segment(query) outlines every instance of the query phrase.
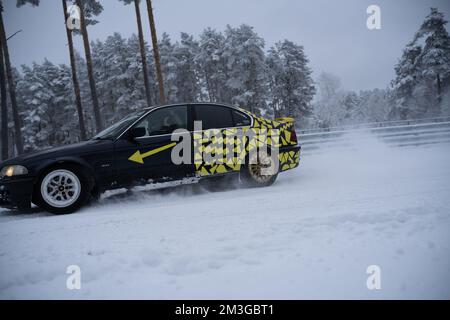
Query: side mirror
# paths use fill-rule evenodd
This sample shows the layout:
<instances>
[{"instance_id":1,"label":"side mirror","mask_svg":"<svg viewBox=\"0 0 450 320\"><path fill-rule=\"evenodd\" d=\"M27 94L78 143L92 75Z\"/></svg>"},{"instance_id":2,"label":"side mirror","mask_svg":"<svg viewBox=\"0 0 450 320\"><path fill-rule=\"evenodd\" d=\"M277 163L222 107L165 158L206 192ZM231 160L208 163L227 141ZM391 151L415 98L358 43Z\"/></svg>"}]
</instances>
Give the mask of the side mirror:
<instances>
[{"instance_id":1,"label":"side mirror","mask_svg":"<svg viewBox=\"0 0 450 320\"><path fill-rule=\"evenodd\" d=\"M135 127L131 129L130 129L127 134L128 138L132 140L136 138L145 136L146 134L146 129L142 127Z\"/></svg>"}]
</instances>

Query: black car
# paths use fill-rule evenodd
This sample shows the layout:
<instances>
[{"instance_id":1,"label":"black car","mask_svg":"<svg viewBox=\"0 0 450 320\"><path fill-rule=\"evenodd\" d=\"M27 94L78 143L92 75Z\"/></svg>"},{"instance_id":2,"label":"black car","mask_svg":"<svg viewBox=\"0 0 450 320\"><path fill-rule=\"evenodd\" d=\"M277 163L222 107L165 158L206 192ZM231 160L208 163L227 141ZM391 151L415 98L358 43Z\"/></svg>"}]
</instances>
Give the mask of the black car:
<instances>
[{"instance_id":1,"label":"black car","mask_svg":"<svg viewBox=\"0 0 450 320\"><path fill-rule=\"evenodd\" d=\"M295 168L299 165L300 152L292 118L270 120L258 117L245 110L224 105L204 104L182 104L152 107L134 113L100 133L91 140L23 155L1 163L0 184L0 206L10 208L29 209L32 203L52 213L63 214L74 212L85 204L90 199L107 190L132 186L141 183L157 182L182 179L188 177L215 177L230 173L239 173L242 181L252 186L267 186L274 183L279 172ZM267 131L267 129L275 129L279 131L279 151L275 159L269 152L246 164L237 160L249 157L249 152L256 144L250 139L233 139L233 152L232 162L220 161L202 161L197 152L206 150L218 142L217 133L221 134L226 138L239 130ZM194 161L178 163L173 161L172 153L181 139L176 135L182 135L193 140L189 152ZM200 131L194 126L194 121L201 121L203 127ZM275 146L270 136L264 143ZM276 167L276 171L267 173L267 167ZM217 149L212 153L228 153Z\"/></svg>"}]
</instances>

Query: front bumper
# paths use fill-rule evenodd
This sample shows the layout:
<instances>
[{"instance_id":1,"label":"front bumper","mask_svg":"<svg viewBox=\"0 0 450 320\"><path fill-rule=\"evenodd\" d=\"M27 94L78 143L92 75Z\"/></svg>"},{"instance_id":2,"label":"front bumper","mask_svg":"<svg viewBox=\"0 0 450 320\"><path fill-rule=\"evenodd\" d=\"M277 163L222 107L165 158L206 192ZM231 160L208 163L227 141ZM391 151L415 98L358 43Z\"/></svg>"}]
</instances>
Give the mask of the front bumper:
<instances>
[{"instance_id":1,"label":"front bumper","mask_svg":"<svg viewBox=\"0 0 450 320\"><path fill-rule=\"evenodd\" d=\"M0 180L0 207L12 209L12 208L25 209L30 208L31 204L33 189L34 178L30 177L24 178L10 178Z\"/></svg>"},{"instance_id":2,"label":"front bumper","mask_svg":"<svg viewBox=\"0 0 450 320\"><path fill-rule=\"evenodd\" d=\"M280 167L280 172L282 172L293 169L299 166L300 161L301 147L302 146L296 145L295 146L291 146L283 147L280 148L279 158L280 164L279 169Z\"/></svg>"}]
</instances>

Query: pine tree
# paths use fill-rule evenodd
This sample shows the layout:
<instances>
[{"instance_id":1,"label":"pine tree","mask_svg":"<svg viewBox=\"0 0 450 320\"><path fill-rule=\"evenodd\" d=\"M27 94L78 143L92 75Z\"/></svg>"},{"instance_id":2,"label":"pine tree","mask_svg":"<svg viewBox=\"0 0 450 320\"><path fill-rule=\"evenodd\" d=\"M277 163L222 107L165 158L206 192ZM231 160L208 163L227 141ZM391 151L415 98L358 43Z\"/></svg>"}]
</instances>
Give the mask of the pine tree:
<instances>
[{"instance_id":1,"label":"pine tree","mask_svg":"<svg viewBox=\"0 0 450 320\"><path fill-rule=\"evenodd\" d=\"M149 78L147 58L143 32L142 22L140 10L140 0L119 0L127 4L131 4L129 3L134 2L136 18L137 23L138 33L140 48L140 53L142 66L142 70L145 90L146 94L147 106L151 106L152 102L151 95L151 87Z\"/></svg>"},{"instance_id":2,"label":"pine tree","mask_svg":"<svg viewBox=\"0 0 450 320\"><path fill-rule=\"evenodd\" d=\"M113 35L109 37L103 42L97 41L92 44L92 55L101 111L107 124L111 124L119 120L132 111L138 110L146 107L147 103L140 52L140 39L134 34L128 39L124 39L118 32ZM154 87L155 83L153 78L149 78L149 84Z\"/></svg>"},{"instance_id":3,"label":"pine tree","mask_svg":"<svg viewBox=\"0 0 450 320\"><path fill-rule=\"evenodd\" d=\"M227 73L225 60L223 54L225 43L225 38L222 33L216 31L210 28L206 28L200 36L199 51L196 57L196 62L199 69L198 71L200 78L200 85L202 86L206 96L205 99L212 102L224 102L231 103L231 97L226 92L226 83Z\"/></svg>"},{"instance_id":4,"label":"pine tree","mask_svg":"<svg viewBox=\"0 0 450 320\"><path fill-rule=\"evenodd\" d=\"M244 24L235 29L228 25L225 31L225 43L223 56L226 61L227 69L227 82L226 84L232 95L231 103L247 108L250 111L259 114L267 108L267 85L264 46L264 40L255 33L252 27Z\"/></svg>"},{"instance_id":5,"label":"pine tree","mask_svg":"<svg viewBox=\"0 0 450 320\"><path fill-rule=\"evenodd\" d=\"M391 118L407 119L411 112L410 108L413 102L413 91L418 82L417 78L419 72L417 64L417 59L421 52L422 48L413 42L408 44L404 50L401 59L395 67L396 78L392 83L392 88L394 92L393 97L393 107L391 113Z\"/></svg>"},{"instance_id":6,"label":"pine tree","mask_svg":"<svg viewBox=\"0 0 450 320\"><path fill-rule=\"evenodd\" d=\"M77 72L79 82L80 86L80 93L82 104L85 110L93 110L92 100L91 95L90 88L89 79L86 67L86 63L84 59L79 52L78 53L75 49L74 53ZM87 136L91 136L95 135L97 131L93 112L84 112L84 118L86 126Z\"/></svg>"},{"instance_id":7,"label":"pine tree","mask_svg":"<svg viewBox=\"0 0 450 320\"><path fill-rule=\"evenodd\" d=\"M295 44L290 41L286 40L278 43L274 47L269 50L268 63L270 78L269 84L270 90L270 104L276 117L283 116L300 117L309 116L312 112L311 102L315 93L315 89L311 75L312 71L308 66L308 60L305 55L303 47Z\"/></svg>"},{"instance_id":8,"label":"pine tree","mask_svg":"<svg viewBox=\"0 0 450 320\"><path fill-rule=\"evenodd\" d=\"M165 104L167 100L165 91L163 75L161 58L160 57L159 44L157 36L156 29L155 21L153 13L153 9L151 0L147 0L147 8L149 21L152 40L153 50L153 56L156 73L156 77L158 82L159 94L159 99L161 104Z\"/></svg>"},{"instance_id":9,"label":"pine tree","mask_svg":"<svg viewBox=\"0 0 450 320\"><path fill-rule=\"evenodd\" d=\"M392 84L393 94L393 105L391 116L402 119L435 116L441 114L442 104L442 97L450 89L450 37L445 28L447 22L444 18L444 15L435 8L431 8L431 11L415 35L413 40L407 45L399 62L395 67L396 77Z\"/></svg>"},{"instance_id":10,"label":"pine tree","mask_svg":"<svg viewBox=\"0 0 450 320\"><path fill-rule=\"evenodd\" d=\"M418 57L418 67L422 70L421 79L425 85L429 86L433 93L434 98L431 107L436 106L432 110L428 110L430 115L437 116L440 112L439 108L442 100L442 92L450 87L450 37L445 27L448 22L444 19L444 15L435 8L431 8L431 12L426 18L415 37L415 42L424 37L426 37L423 49Z\"/></svg>"},{"instance_id":11,"label":"pine tree","mask_svg":"<svg viewBox=\"0 0 450 320\"><path fill-rule=\"evenodd\" d=\"M114 33L112 36L108 36L104 42L97 41L92 44L92 58L100 107L100 111L105 119L105 123L109 125L119 118L117 101L124 90L124 83L126 80L125 74L127 70L127 66L125 61L128 49L126 44L126 40L118 33Z\"/></svg>"},{"instance_id":12,"label":"pine tree","mask_svg":"<svg viewBox=\"0 0 450 320\"><path fill-rule=\"evenodd\" d=\"M47 60L41 65L34 63L32 67L23 67L23 76L18 83L18 87L21 93L21 103L26 109L24 121L25 150L28 151L46 148L50 146L72 143L78 140L78 125L75 115L75 110L70 93L72 89L71 76L71 71L69 67L64 65L57 66Z\"/></svg>"},{"instance_id":13,"label":"pine tree","mask_svg":"<svg viewBox=\"0 0 450 320\"><path fill-rule=\"evenodd\" d=\"M87 25L91 25L97 22L89 17L100 15L99 14L102 12L103 8L100 3L96 0L75 0L77 5L80 9L80 18L81 34L82 34L85 52L86 64L87 68L90 87L93 108L96 127L97 133L103 129L103 122L100 110L98 99L97 91L95 82L91 52L89 38L87 29Z\"/></svg>"},{"instance_id":14,"label":"pine tree","mask_svg":"<svg viewBox=\"0 0 450 320\"><path fill-rule=\"evenodd\" d=\"M68 21L69 17L68 9L66 0L62 0L62 5L64 21L64 24L66 28L67 39L68 41L69 54L72 72L72 78L75 97L77 113L78 119L79 119L80 137L81 140L85 140L87 138L82 103L81 104L80 88L78 80L76 67L74 55L73 38L73 31L68 29L66 23ZM40 0L17 0L17 7L19 7L29 3L37 7L40 3Z\"/></svg>"},{"instance_id":15,"label":"pine tree","mask_svg":"<svg viewBox=\"0 0 450 320\"><path fill-rule=\"evenodd\" d=\"M161 61L160 59L162 73L164 74L164 82L165 94L166 102L172 103L179 102L178 96L177 77L177 69L178 61L174 54L174 47L168 34L167 33L163 33L158 45L161 56Z\"/></svg>"},{"instance_id":16,"label":"pine tree","mask_svg":"<svg viewBox=\"0 0 450 320\"><path fill-rule=\"evenodd\" d=\"M387 121L389 114L390 110L389 97L389 91L382 89L374 89L372 90L364 90L359 93L359 103L356 112L353 113L352 117L352 121L357 123L366 122L378 122Z\"/></svg>"},{"instance_id":17,"label":"pine tree","mask_svg":"<svg viewBox=\"0 0 450 320\"><path fill-rule=\"evenodd\" d=\"M14 133L16 149L19 154L23 153L22 123L22 119L20 118L20 114L19 108L17 102L16 89L16 85L12 69L7 41L6 33L3 18L3 4L1 0L0 1L0 46L2 46L3 55L2 56L2 60L4 57L6 75L8 82L8 86L13 116L15 135ZM19 0L17 3L17 7L26 4L24 3L29 3L33 5L38 5L40 1L34 0Z\"/></svg>"},{"instance_id":18,"label":"pine tree","mask_svg":"<svg viewBox=\"0 0 450 320\"><path fill-rule=\"evenodd\" d=\"M181 34L181 41L175 44L173 55L177 62L177 67L176 86L178 90L177 99L178 101L187 102L192 102L200 100L201 94L200 90L198 66L195 58L199 53L199 46L198 42L194 40L193 36L183 32Z\"/></svg>"},{"instance_id":19,"label":"pine tree","mask_svg":"<svg viewBox=\"0 0 450 320\"><path fill-rule=\"evenodd\" d=\"M85 125L83 108L81 100L81 95L79 82L77 73L75 57L73 41L73 31L66 26L66 32L68 43L70 62L71 66L72 78L76 104L78 119L79 119L80 137L81 140L86 140L87 136L86 129L86 125ZM69 16L66 0L62 0L62 4L65 22L68 20Z\"/></svg>"},{"instance_id":20,"label":"pine tree","mask_svg":"<svg viewBox=\"0 0 450 320\"><path fill-rule=\"evenodd\" d=\"M360 99L357 93L352 91L350 91L345 93L341 99L341 103L344 111L342 124L351 124L357 122L364 122L365 118L365 115L360 107Z\"/></svg>"},{"instance_id":21,"label":"pine tree","mask_svg":"<svg viewBox=\"0 0 450 320\"><path fill-rule=\"evenodd\" d=\"M140 40L134 33L130 38L126 40L126 46L127 50L125 53L124 60L128 70L124 73L125 81L125 89L118 101L119 105L119 112L123 117L131 111L137 111L147 106L146 99L146 94L144 88L144 83L141 59L140 58ZM148 78L149 86L155 85L154 78ZM144 44L145 48L148 47Z\"/></svg>"}]
</instances>

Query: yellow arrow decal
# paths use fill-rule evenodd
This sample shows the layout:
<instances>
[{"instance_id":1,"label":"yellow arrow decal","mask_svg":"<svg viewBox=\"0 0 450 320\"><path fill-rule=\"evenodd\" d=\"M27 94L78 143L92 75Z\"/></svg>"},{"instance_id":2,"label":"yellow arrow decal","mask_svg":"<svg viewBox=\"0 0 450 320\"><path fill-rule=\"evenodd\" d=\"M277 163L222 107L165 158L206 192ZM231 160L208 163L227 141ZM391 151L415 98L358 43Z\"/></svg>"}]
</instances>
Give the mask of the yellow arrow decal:
<instances>
[{"instance_id":1,"label":"yellow arrow decal","mask_svg":"<svg viewBox=\"0 0 450 320\"><path fill-rule=\"evenodd\" d=\"M177 143L175 142L170 144L147 152L142 154L141 153L139 150L132 155L128 160L141 164L144 164L144 159L151 156L176 146Z\"/></svg>"}]
</instances>

